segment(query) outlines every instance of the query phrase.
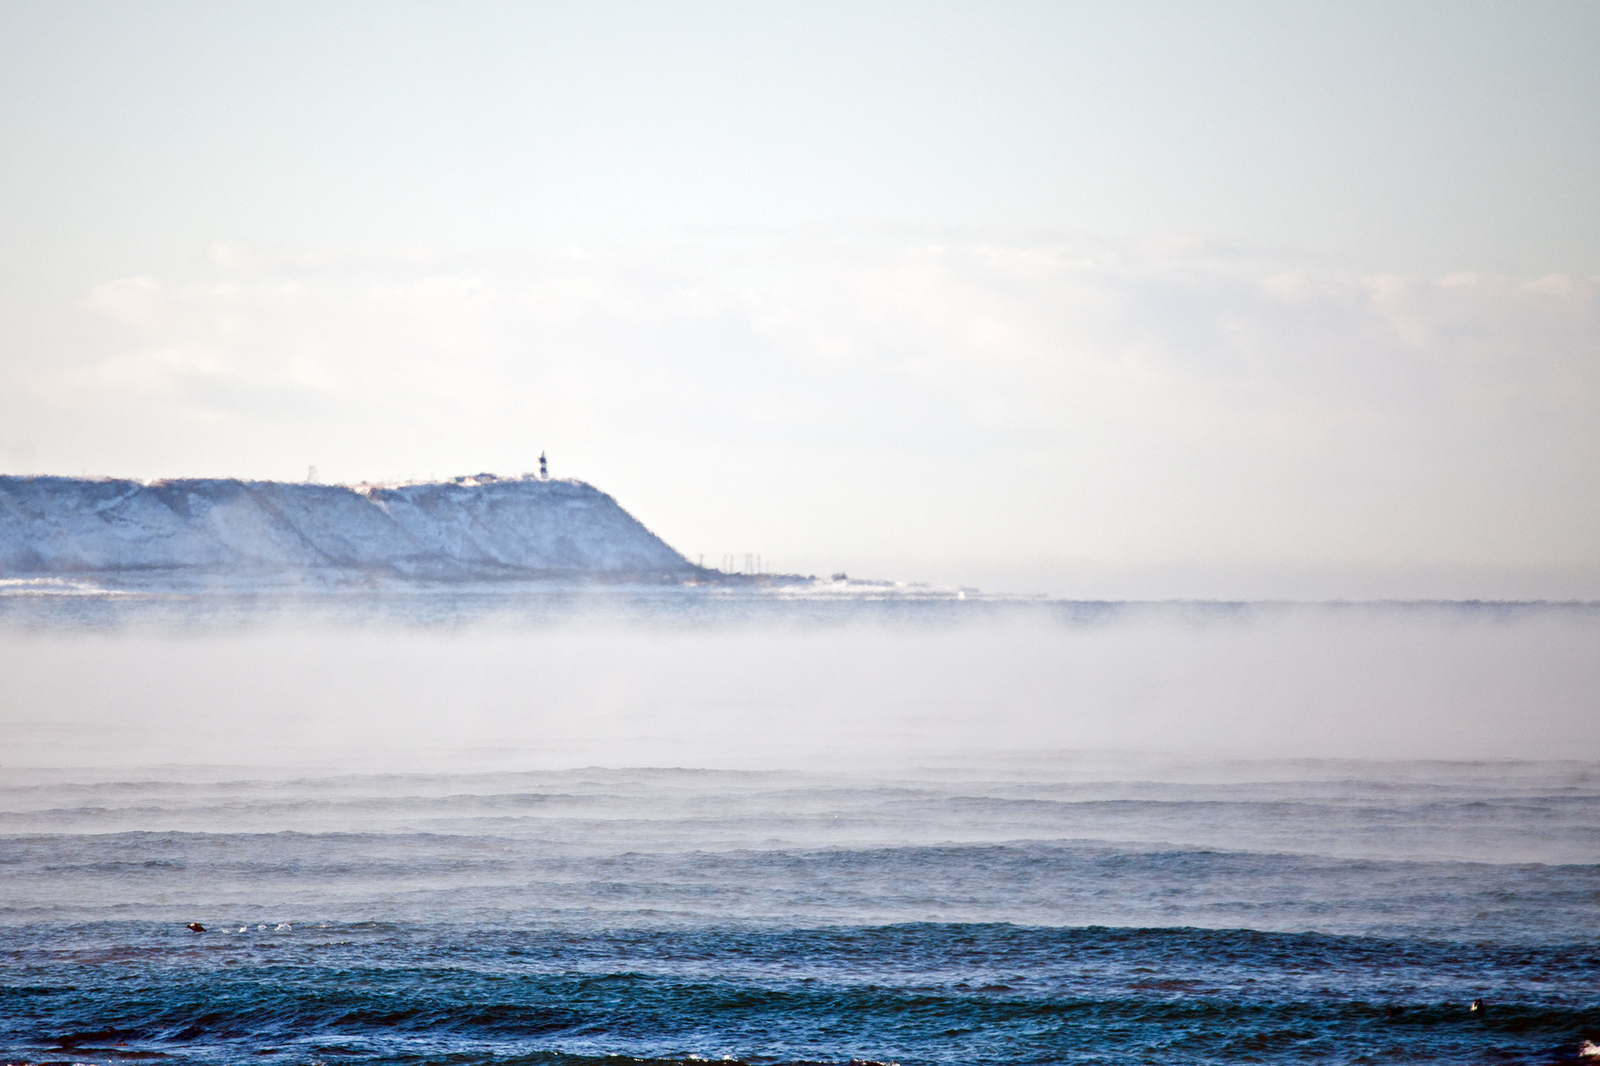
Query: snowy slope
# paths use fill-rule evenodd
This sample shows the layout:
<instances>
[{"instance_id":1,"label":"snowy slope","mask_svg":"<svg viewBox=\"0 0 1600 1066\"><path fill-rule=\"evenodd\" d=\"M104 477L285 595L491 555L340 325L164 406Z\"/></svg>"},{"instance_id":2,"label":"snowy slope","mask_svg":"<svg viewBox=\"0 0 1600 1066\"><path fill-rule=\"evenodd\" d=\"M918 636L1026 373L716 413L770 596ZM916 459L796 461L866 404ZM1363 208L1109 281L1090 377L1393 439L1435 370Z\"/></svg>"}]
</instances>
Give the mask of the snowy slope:
<instances>
[{"instance_id":1,"label":"snowy slope","mask_svg":"<svg viewBox=\"0 0 1600 1066\"><path fill-rule=\"evenodd\" d=\"M43 574L283 576L383 575L444 580L598 574L658 580L691 576L699 571L602 492L579 481L498 478L483 475L443 483L347 486L209 479L156 481L0 476L0 574Z\"/></svg>"}]
</instances>

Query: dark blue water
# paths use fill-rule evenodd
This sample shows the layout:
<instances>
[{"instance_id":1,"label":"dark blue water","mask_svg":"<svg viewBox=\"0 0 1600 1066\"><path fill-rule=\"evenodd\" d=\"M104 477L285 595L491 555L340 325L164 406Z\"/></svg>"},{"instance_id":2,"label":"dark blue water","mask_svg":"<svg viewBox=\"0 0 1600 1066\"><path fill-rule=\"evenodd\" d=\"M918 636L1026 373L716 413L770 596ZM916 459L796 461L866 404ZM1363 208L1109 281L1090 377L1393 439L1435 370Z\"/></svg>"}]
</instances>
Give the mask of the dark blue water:
<instances>
[{"instance_id":1,"label":"dark blue water","mask_svg":"<svg viewBox=\"0 0 1600 1066\"><path fill-rule=\"evenodd\" d=\"M864 780L839 774L595 770L536 774L386 775L244 780L77 780L34 771L5 788L0 862L0 1049L10 1062L579 1062L726 1058L750 1063L880 1061L911 1063L1565 1062L1600 1033L1600 865L1593 860L1600 775L1590 764L1324 765L1322 779L1282 780L1283 765L1251 764L1258 781L1071 780L1044 767Z\"/></svg>"},{"instance_id":2,"label":"dark blue water","mask_svg":"<svg viewBox=\"0 0 1600 1066\"><path fill-rule=\"evenodd\" d=\"M926 924L808 929L575 930L367 923L193 934L173 926L113 922L33 930L7 938L4 1040L13 1059L87 1061L161 1057L197 1062L576 1062L621 1055L644 1060L729 1057L748 1062L843 1061L853 1057L911 1062L1553 1062L1574 1057L1582 1034L1595 1035L1600 952L1593 943L1538 947L1236 930L1047 928L986 924Z\"/></svg>"}]
</instances>

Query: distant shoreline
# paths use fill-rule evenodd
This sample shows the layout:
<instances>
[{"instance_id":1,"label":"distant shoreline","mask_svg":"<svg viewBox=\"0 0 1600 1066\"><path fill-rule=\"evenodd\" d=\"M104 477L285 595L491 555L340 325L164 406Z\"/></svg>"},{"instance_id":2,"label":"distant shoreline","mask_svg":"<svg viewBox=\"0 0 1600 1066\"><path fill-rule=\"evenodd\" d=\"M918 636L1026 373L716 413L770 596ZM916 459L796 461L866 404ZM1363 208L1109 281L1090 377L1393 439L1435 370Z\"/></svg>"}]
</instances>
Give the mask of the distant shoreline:
<instances>
[{"instance_id":1,"label":"distant shoreline","mask_svg":"<svg viewBox=\"0 0 1600 1066\"><path fill-rule=\"evenodd\" d=\"M584 482L532 475L504 478L485 473L442 481L341 485L208 478L155 480L0 475L0 579L60 578L127 590L287 587L372 587L379 584L567 582L739 586L801 583L815 579L793 574L731 573L696 565L663 541L606 494Z\"/></svg>"}]
</instances>

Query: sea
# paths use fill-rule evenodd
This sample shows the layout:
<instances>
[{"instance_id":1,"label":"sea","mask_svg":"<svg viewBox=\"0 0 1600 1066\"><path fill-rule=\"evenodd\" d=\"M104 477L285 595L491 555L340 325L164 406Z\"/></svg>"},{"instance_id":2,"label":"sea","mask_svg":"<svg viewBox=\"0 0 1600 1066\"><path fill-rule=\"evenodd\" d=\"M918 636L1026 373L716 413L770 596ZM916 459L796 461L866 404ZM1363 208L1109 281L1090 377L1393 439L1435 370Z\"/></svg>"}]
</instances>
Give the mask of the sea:
<instances>
[{"instance_id":1,"label":"sea","mask_svg":"<svg viewBox=\"0 0 1600 1066\"><path fill-rule=\"evenodd\" d=\"M150 598L50 593L0 596L0 1062L12 1063L419 1064L890 1063L1600 1063L1600 607L1586 604L1079 604L883 595L819 598L650 591Z\"/></svg>"}]
</instances>

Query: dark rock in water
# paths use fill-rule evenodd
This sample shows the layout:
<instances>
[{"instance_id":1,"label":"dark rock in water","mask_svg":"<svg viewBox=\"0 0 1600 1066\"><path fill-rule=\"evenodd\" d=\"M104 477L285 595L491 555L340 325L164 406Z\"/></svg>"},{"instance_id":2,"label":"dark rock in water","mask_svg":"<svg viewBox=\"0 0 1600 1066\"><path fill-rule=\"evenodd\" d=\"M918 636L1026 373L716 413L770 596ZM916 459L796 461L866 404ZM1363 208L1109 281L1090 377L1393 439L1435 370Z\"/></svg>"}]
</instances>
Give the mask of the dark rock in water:
<instances>
[{"instance_id":1,"label":"dark rock in water","mask_svg":"<svg viewBox=\"0 0 1600 1066\"><path fill-rule=\"evenodd\" d=\"M218 479L133 480L0 476L0 574L95 577L153 585L165 580L247 583L253 581L343 582L363 578L445 581L601 576L611 580L684 581L708 576L653 534L606 494L583 482L481 476L448 482L350 486Z\"/></svg>"},{"instance_id":2,"label":"dark rock in water","mask_svg":"<svg viewBox=\"0 0 1600 1066\"><path fill-rule=\"evenodd\" d=\"M187 924L186 928L196 933L202 933L206 932L206 928L201 924L197 922L192 922Z\"/></svg>"}]
</instances>

